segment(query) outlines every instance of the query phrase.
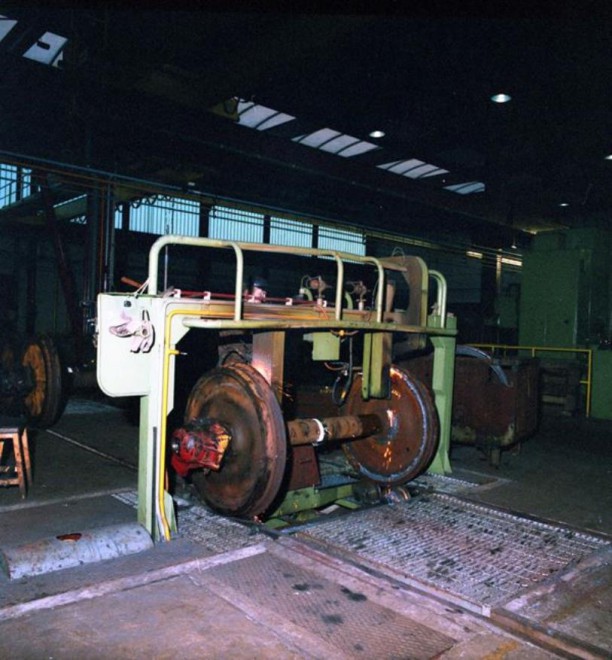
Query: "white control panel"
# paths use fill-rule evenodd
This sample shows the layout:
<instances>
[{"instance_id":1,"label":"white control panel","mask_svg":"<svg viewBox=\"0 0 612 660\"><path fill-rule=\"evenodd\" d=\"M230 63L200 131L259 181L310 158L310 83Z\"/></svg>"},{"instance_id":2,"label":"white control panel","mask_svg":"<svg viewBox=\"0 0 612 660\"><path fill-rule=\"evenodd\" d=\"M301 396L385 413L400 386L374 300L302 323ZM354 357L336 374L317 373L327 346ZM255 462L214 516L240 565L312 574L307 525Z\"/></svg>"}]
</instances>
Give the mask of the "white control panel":
<instances>
[{"instance_id":1,"label":"white control panel","mask_svg":"<svg viewBox=\"0 0 612 660\"><path fill-rule=\"evenodd\" d=\"M151 371L151 363L161 338L157 338L151 318L153 299L147 296L138 296L122 294L99 294L98 299L97 322L97 375L98 383L103 392L112 397L147 395L150 391Z\"/></svg>"}]
</instances>

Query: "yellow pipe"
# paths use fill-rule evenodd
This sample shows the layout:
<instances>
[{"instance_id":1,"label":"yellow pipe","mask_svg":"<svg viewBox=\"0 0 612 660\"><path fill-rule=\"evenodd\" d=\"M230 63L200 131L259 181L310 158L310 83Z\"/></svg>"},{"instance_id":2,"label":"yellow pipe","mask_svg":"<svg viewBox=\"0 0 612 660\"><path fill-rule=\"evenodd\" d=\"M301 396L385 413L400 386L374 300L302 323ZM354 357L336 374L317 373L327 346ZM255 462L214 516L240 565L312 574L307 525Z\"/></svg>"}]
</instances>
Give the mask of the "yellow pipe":
<instances>
[{"instance_id":1,"label":"yellow pipe","mask_svg":"<svg viewBox=\"0 0 612 660\"><path fill-rule=\"evenodd\" d=\"M163 528L163 533L165 540L170 540L171 535L165 507L165 500L166 450L167 419L168 411L168 394L170 375L170 356L177 356L180 352L172 348L170 343L171 325L173 318L180 314L191 316L201 315L201 310L177 309L171 311L166 317L164 337L164 350L162 380L162 393L158 461L158 472L157 513Z\"/></svg>"}]
</instances>

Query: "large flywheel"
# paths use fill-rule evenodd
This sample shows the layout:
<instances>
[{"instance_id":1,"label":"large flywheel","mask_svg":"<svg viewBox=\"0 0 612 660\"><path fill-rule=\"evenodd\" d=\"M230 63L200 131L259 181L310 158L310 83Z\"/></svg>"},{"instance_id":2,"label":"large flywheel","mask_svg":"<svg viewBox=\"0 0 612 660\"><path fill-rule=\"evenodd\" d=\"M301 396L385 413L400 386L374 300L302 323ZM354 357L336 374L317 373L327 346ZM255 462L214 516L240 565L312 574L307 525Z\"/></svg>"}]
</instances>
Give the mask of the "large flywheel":
<instances>
[{"instance_id":1,"label":"large flywheel","mask_svg":"<svg viewBox=\"0 0 612 660\"><path fill-rule=\"evenodd\" d=\"M213 509L226 515L250 518L263 514L275 500L284 477L287 460L287 440L281 408L270 386L261 374L252 367L245 364L236 364L226 367L216 368L203 376L192 389L186 408L185 425L207 424L207 420L212 420L222 426L230 438L229 443L218 470L201 470L192 473L192 480L201 498Z\"/></svg>"},{"instance_id":2,"label":"large flywheel","mask_svg":"<svg viewBox=\"0 0 612 660\"><path fill-rule=\"evenodd\" d=\"M437 414L433 397L426 386L407 372L394 366L390 371L390 397L386 399L371 399L364 401L361 396L362 376L356 375L346 401L346 412L351 415L361 415L374 414L387 419L387 424L379 433L343 444L343 449L351 465L364 477L386 485L399 485L412 479L425 470L433 458L438 444L439 430Z\"/></svg>"}]
</instances>

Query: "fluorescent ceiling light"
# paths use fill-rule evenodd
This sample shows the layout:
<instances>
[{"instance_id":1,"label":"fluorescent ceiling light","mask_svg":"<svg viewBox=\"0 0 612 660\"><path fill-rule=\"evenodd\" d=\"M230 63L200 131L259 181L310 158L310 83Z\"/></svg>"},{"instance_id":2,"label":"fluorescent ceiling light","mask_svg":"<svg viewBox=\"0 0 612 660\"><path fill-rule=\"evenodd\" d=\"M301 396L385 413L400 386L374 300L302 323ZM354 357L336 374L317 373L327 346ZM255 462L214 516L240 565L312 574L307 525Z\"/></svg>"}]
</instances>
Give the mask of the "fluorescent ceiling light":
<instances>
[{"instance_id":1,"label":"fluorescent ceiling light","mask_svg":"<svg viewBox=\"0 0 612 660\"><path fill-rule=\"evenodd\" d=\"M483 254L484 253L475 251L469 250L465 252L468 257L479 259L483 259Z\"/></svg>"},{"instance_id":2,"label":"fluorescent ceiling light","mask_svg":"<svg viewBox=\"0 0 612 660\"><path fill-rule=\"evenodd\" d=\"M299 135L292 140L304 145L344 157L352 157L376 149L380 149L377 145L361 140L358 138L344 134L329 128L324 128L307 135Z\"/></svg>"},{"instance_id":3,"label":"fluorescent ceiling light","mask_svg":"<svg viewBox=\"0 0 612 660\"><path fill-rule=\"evenodd\" d=\"M559 203L559 206L562 207L568 207L569 205L569 203L565 202Z\"/></svg>"},{"instance_id":4,"label":"fluorescent ceiling light","mask_svg":"<svg viewBox=\"0 0 612 660\"><path fill-rule=\"evenodd\" d=\"M9 33L17 23L17 21L8 18L0 15L0 41L2 41Z\"/></svg>"},{"instance_id":5,"label":"fluorescent ceiling light","mask_svg":"<svg viewBox=\"0 0 612 660\"><path fill-rule=\"evenodd\" d=\"M474 193L479 193L485 191L485 184L481 182L475 181L456 184L449 186L445 186L444 189L463 195Z\"/></svg>"},{"instance_id":6,"label":"fluorescent ceiling light","mask_svg":"<svg viewBox=\"0 0 612 660\"><path fill-rule=\"evenodd\" d=\"M490 97L493 102L495 103L502 104L506 103L510 101L512 97L509 95L505 93L497 93Z\"/></svg>"},{"instance_id":7,"label":"fluorescent ceiling light","mask_svg":"<svg viewBox=\"0 0 612 660\"><path fill-rule=\"evenodd\" d=\"M46 32L24 53L23 57L49 65L56 66L61 59L63 49L68 40L67 38L58 35L50 32Z\"/></svg>"},{"instance_id":8,"label":"fluorescent ceiling light","mask_svg":"<svg viewBox=\"0 0 612 660\"><path fill-rule=\"evenodd\" d=\"M522 261L520 260L510 258L506 257L502 257L500 260L502 264L520 267L522 266Z\"/></svg>"},{"instance_id":9,"label":"fluorescent ceiling light","mask_svg":"<svg viewBox=\"0 0 612 660\"><path fill-rule=\"evenodd\" d=\"M242 100L239 100L237 105L238 119L238 124L261 131L267 130L296 119L295 117L275 110L265 106Z\"/></svg>"},{"instance_id":10,"label":"fluorescent ceiling light","mask_svg":"<svg viewBox=\"0 0 612 660\"><path fill-rule=\"evenodd\" d=\"M395 161L379 165L376 167L410 178L415 179L426 178L448 173L448 170L440 168L434 165L428 164L416 159L403 160Z\"/></svg>"},{"instance_id":11,"label":"fluorescent ceiling light","mask_svg":"<svg viewBox=\"0 0 612 660\"><path fill-rule=\"evenodd\" d=\"M381 130L373 130L373 131L369 133L369 137L376 139L379 139L384 137L385 136L385 132Z\"/></svg>"},{"instance_id":12,"label":"fluorescent ceiling light","mask_svg":"<svg viewBox=\"0 0 612 660\"><path fill-rule=\"evenodd\" d=\"M605 159L608 160L612 160L612 154L609 154L605 156Z\"/></svg>"}]
</instances>

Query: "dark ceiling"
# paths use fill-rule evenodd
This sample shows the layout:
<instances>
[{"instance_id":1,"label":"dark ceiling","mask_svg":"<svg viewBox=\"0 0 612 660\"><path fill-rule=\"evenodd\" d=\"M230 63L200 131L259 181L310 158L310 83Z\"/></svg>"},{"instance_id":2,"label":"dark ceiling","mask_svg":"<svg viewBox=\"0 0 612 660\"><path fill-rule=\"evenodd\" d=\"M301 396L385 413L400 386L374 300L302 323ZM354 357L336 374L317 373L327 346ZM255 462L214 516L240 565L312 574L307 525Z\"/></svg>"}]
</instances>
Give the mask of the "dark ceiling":
<instances>
[{"instance_id":1,"label":"dark ceiling","mask_svg":"<svg viewBox=\"0 0 612 660\"><path fill-rule=\"evenodd\" d=\"M29 156L183 186L209 193L357 224L413 234L460 235L473 242L500 247L532 231L568 226L612 224L612 162L604 157L612 152L612 24L605 16L487 17L476 15L410 15L409 11L357 15L148 10L45 8L0 2L0 14L18 22L0 42L2 93L0 100L0 153ZM377 150L347 158L296 143L292 138L328 128L377 145ZM231 100L237 98L291 115L296 119L263 132L238 124ZM68 39L56 67L22 57L33 44L51 51L41 38L47 31ZM378 165L415 158L449 172L416 180L381 169ZM485 191L461 195L444 187L469 182L482 182ZM512 95L510 103L496 105L489 98L499 91ZM367 137L375 128L386 132L382 139ZM227 116L210 111L220 103Z\"/></svg>"}]
</instances>

